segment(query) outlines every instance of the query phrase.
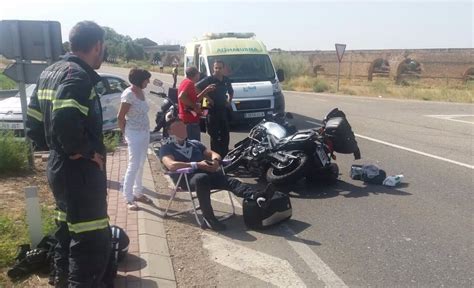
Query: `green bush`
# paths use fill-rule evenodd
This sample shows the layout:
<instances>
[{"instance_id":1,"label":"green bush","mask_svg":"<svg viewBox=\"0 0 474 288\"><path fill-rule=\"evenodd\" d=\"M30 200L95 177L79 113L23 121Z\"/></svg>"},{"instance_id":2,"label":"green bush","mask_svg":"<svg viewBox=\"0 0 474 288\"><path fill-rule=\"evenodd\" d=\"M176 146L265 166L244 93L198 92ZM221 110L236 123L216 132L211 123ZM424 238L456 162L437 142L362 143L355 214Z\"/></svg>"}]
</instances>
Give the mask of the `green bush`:
<instances>
[{"instance_id":1,"label":"green bush","mask_svg":"<svg viewBox=\"0 0 474 288\"><path fill-rule=\"evenodd\" d=\"M0 90L6 90L15 89L16 87L16 83L12 80L5 76L4 74L0 73Z\"/></svg>"},{"instance_id":2,"label":"green bush","mask_svg":"<svg viewBox=\"0 0 474 288\"><path fill-rule=\"evenodd\" d=\"M313 87L313 91L318 93L328 91L330 87L328 83L326 81L319 79L317 79L317 80Z\"/></svg>"},{"instance_id":3,"label":"green bush","mask_svg":"<svg viewBox=\"0 0 474 288\"><path fill-rule=\"evenodd\" d=\"M120 139L120 132L116 131L112 131L110 132L106 132L104 135L104 142L106 149L107 152L114 152L119 143Z\"/></svg>"},{"instance_id":4,"label":"green bush","mask_svg":"<svg viewBox=\"0 0 474 288\"><path fill-rule=\"evenodd\" d=\"M18 138L14 137L13 132L0 130L0 173L11 172L16 172L28 169L28 155L29 151L27 143L22 138Z\"/></svg>"}]
</instances>

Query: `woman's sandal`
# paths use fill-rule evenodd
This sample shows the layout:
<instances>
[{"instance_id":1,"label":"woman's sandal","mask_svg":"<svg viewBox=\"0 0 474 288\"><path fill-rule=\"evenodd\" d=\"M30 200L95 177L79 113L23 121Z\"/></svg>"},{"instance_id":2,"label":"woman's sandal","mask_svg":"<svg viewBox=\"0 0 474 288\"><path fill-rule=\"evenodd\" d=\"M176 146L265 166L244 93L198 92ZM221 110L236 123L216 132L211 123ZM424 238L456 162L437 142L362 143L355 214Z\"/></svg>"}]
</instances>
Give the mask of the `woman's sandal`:
<instances>
[{"instance_id":1,"label":"woman's sandal","mask_svg":"<svg viewBox=\"0 0 474 288\"><path fill-rule=\"evenodd\" d=\"M142 195L138 197L136 196L134 197L134 201L143 202L141 203L149 204L153 204L153 201L145 195Z\"/></svg>"}]
</instances>

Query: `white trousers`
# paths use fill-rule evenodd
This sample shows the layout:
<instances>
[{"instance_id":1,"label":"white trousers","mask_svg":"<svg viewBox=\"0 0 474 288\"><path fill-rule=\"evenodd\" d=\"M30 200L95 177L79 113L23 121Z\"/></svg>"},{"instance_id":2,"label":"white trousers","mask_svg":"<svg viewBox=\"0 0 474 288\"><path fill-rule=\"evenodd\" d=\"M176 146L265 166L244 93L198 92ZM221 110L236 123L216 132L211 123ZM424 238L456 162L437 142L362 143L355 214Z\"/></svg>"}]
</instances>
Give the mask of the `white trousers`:
<instances>
[{"instance_id":1,"label":"white trousers","mask_svg":"<svg viewBox=\"0 0 474 288\"><path fill-rule=\"evenodd\" d=\"M129 157L127 170L125 175L123 187L123 193L128 203L134 200L134 196L139 197L142 195L142 183L144 163L147 158L147 152L150 136L149 131L140 131L128 129L125 129L125 138L128 144L128 153Z\"/></svg>"}]
</instances>

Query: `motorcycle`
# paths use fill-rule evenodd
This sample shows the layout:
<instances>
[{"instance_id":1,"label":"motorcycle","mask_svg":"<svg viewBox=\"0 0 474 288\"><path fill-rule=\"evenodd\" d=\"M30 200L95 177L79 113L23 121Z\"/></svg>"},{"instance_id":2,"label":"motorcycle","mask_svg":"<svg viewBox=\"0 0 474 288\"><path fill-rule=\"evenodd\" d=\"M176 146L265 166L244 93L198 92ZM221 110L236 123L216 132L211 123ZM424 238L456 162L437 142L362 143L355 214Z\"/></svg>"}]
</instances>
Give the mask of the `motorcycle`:
<instances>
[{"instance_id":1,"label":"motorcycle","mask_svg":"<svg viewBox=\"0 0 474 288\"><path fill-rule=\"evenodd\" d=\"M310 160L308 156L312 147L311 141L314 141L316 133L311 130L299 131L285 119L293 119L291 113L279 114L269 115L250 130L248 137L235 145L235 148L229 152L225 158L230 164L225 167L226 172L230 172L241 166L254 175L262 177L266 177L267 181L276 184L280 184L299 180L304 175Z\"/></svg>"},{"instance_id":2,"label":"motorcycle","mask_svg":"<svg viewBox=\"0 0 474 288\"><path fill-rule=\"evenodd\" d=\"M173 88L169 88L167 96L164 91L163 82L157 79L153 80L153 85L154 85L160 88L159 92L154 91L150 91L150 93L158 96L164 99L159 111L156 114L155 120L156 126L152 132L152 134L156 134L165 127L167 121L173 118L178 118L178 100L177 89ZM166 131L163 131L162 138L168 137Z\"/></svg>"},{"instance_id":3,"label":"motorcycle","mask_svg":"<svg viewBox=\"0 0 474 288\"><path fill-rule=\"evenodd\" d=\"M229 152L225 159L231 163L226 168L226 172L231 172L241 166L254 175L265 176L267 181L276 184L282 184L293 183L304 177L308 180L323 180L333 183L337 181L339 170L337 164L330 162L336 159L334 152L345 153L353 153L356 159L360 159L360 152L352 130L343 112L336 108L327 115L321 128L298 131L280 117L266 118L252 128L247 137L235 145L234 149Z\"/></svg>"},{"instance_id":4,"label":"motorcycle","mask_svg":"<svg viewBox=\"0 0 474 288\"><path fill-rule=\"evenodd\" d=\"M248 166L249 158L247 154L251 153L252 147L249 147L254 143L265 143L265 129L271 130L275 137L282 137L296 133L296 127L290 124L286 119L292 119L293 117L291 113L269 114L262 119L259 123L250 130L248 137L235 144L233 149L229 151L225 158L229 164L225 169L226 172L231 172L235 170L240 166ZM262 150L262 148L255 147L253 154L257 154L257 150ZM278 124L276 126L271 123ZM258 174L259 172L253 173Z\"/></svg>"}]
</instances>

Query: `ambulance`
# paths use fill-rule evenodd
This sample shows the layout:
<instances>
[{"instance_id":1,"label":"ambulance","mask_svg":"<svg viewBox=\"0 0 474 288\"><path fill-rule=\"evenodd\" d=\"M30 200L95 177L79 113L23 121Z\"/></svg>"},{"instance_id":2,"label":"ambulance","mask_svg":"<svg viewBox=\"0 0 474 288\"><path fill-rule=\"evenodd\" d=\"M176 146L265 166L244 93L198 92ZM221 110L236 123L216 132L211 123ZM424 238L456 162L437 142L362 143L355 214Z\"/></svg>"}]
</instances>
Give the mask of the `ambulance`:
<instances>
[{"instance_id":1,"label":"ambulance","mask_svg":"<svg viewBox=\"0 0 474 288\"><path fill-rule=\"evenodd\" d=\"M185 48L184 68L195 66L200 72L201 78L212 75L213 64L215 60L222 60L225 64L224 73L231 81L234 92L234 96L231 105L231 123L234 124L254 121L262 118L268 114L285 112L285 102L280 83L284 80L284 72L280 69L276 71L266 48L260 40L256 39L254 33L207 33L201 38L187 44Z\"/></svg>"}]
</instances>

